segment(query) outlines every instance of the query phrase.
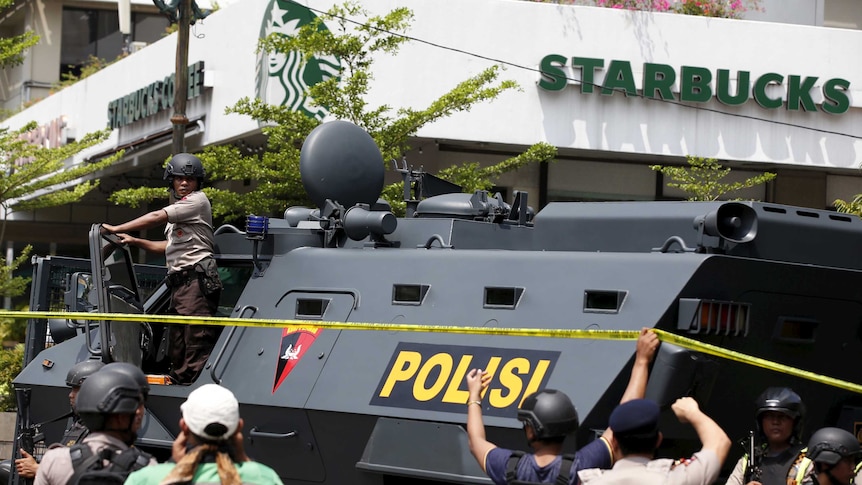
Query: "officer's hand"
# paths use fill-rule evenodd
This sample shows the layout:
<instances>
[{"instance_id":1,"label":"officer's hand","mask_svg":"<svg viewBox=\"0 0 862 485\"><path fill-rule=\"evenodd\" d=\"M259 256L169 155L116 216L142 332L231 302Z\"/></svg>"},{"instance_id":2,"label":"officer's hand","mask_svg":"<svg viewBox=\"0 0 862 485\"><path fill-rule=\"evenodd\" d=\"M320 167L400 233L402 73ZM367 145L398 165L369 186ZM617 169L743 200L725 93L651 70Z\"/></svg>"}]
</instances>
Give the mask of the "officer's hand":
<instances>
[{"instance_id":1,"label":"officer's hand","mask_svg":"<svg viewBox=\"0 0 862 485\"><path fill-rule=\"evenodd\" d=\"M484 390L488 385L490 381L491 375L481 369L472 369L466 376L468 390L471 398L474 398L481 395Z\"/></svg>"},{"instance_id":2,"label":"officer's hand","mask_svg":"<svg viewBox=\"0 0 862 485\"><path fill-rule=\"evenodd\" d=\"M688 423L692 416L700 412L697 402L692 397L683 397L678 399L672 406L672 410L681 423Z\"/></svg>"},{"instance_id":3,"label":"officer's hand","mask_svg":"<svg viewBox=\"0 0 862 485\"><path fill-rule=\"evenodd\" d=\"M117 233L116 235L118 240L121 244L125 244L134 245L134 240L135 242L136 238L128 234L124 233Z\"/></svg>"},{"instance_id":4,"label":"officer's hand","mask_svg":"<svg viewBox=\"0 0 862 485\"><path fill-rule=\"evenodd\" d=\"M100 234L104 235L106 234L110 234L115 232L115 226L114 226L107 224L104 223L100 224Z\"/></svg>"},{"instance_id":5,"label":"officer's hand","mask_svg":"<svg viewBox=\"0 0 862 485\"><path fill-rule=\"evenodd\" d=\"M638 338L636 345L636 358L639 362L648 364L651 362L655 355L660 343L659 339L656 333L645 327L643 327Z\"/></svg>"},{"instance_id":6,"label":"officer's hand","mask_svg":"<svg viewBox=\"0 0 862 485\"><path fill-rule=\"evenodd\" d=\"M16 471L20 477L30 479L35 477L38 469L38 464L31 454L23 450L18 450L23 458L15 459Z\"/></svg>"}]
</instances>

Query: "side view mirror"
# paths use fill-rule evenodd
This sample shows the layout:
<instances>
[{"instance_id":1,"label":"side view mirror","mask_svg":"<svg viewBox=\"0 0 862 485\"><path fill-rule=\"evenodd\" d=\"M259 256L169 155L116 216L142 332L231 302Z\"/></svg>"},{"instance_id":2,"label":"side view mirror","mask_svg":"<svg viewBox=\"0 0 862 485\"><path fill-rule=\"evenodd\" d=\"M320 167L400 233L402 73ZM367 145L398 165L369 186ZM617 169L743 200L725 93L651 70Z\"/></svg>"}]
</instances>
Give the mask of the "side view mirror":
<instances>
[{"instance_id":1,"label":"side view mirror","mask_svg":"<svg viewBox=\"0 0 862 485\"><path fill-rule=\"evenodd\" d=\"M75 272L67 276L64 294L64 304L67 311L72 312L92 312L97 310L96 295L93 291L93 281L90 273L82 272ZM75 337L80 329L86 328L87 322L70 319L49 319L48 325L51 336L56 344Z\"/></svg>"},{"instance_id":2,"label":"side view mirror","mask_svg":"<svg viewBox=\"0 0 862 485\"><path fill-rule=\"evenodd\" d=\"M91 293L94 287L91 273L81 272L75 272L68 277L64 297L64 303L67 311L74 312L91 312L97 307L97 303L92 302L96 295Z\"/></svg>"}]
</instances>

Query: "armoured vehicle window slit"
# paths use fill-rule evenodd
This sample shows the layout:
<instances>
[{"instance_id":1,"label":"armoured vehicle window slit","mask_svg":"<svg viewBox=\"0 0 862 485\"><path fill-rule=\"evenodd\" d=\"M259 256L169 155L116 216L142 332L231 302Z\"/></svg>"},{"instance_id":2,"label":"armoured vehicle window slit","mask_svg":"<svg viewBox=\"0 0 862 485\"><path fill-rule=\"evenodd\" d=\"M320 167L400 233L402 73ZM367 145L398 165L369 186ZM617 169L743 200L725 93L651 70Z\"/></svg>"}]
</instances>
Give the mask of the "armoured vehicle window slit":
<instances>
[{"instance_id":1,"label":"armoured vehicle window slit","mask_svg":"<svg viewBox=\"0 0 862 485\"><path fill-rule=\"evenodd\" d=\"M809 211L798 210L796 211L797 215L806 217L819 218L819 214Z\"/></svg>"},{"instance_id":2,"label":"armoured vehicle window slit","mask_svg":"<svg viewBox=\"0 0 862 485\"><path fill-rule=\"evenodd\" d=\"M585 290L584 295L583 312L590 313L613 313L615 314L619 312L624 302L628 292L623 290Z\"/></svg>"},{"instance_id":3,"label":"armoured vehicle window slit","mask_svg":"<svg viewBox=\"0 0 862 485\"><path fill-rule=\"evenodd\" d=\"M816 330L819 325L818 321L810 318L788 317L779 317L774 336L774 338L780 341L792 343L814 343L816 335Z\"/></svg>"},{"instance_id":4,"label":"armoured vehicle window slit","mask_svg":"<svg viewBox=\"0 0 862 485\"><path fill-rule=\"evenodd\" d=\"M300 298L296 300L296 310L295 314L296 318L309 319L322 319L330 300L326 299L304 299Z\"/></svg>"},{"instance_id":5,"label":"armoured vehicle window slit","mask_svg":"<svg viewBox=\"0 0 862 485\"><path fill-rule=\"evenodd\" d=\"M425 298L430 288L430 285L408 284L393 284L392 301L392 305L421 305Z\"/></svg>"},{"instance_id":6,"label":"armoured vehicle window slit","mask_svg":"<svg viewBox=\"0 0 862 485\"><path fill-rule=\"evenodd\" d=\"M744 336L748 334L749 326L750 304L744 303L724 301L681 298L679 302L678 324L677 329L686 330L690 333L701 334Z\"/></svg>"},{"instance_id":7,"label":"armoured vehicle window slit","mask_svg":"<svg viewBox=\"0 0 862 485\"><path fill-rule=\"evenodd\" d=\"M765 212L771 212L784 214L787 212L784 208L768 206L764 206L762 207Z\"/></svg>"},{"instance_id":8,"label":"armoured vehicle window slit","mask_svg":"<svg viewBox=\"0 0 862 485\"><path fill-rule=\"evenodd\" d=\"M484 308L501 309L515 309L517 306L524 292L524 287L484 287Z\"/></svg>"},{"instance_id":9,"label":"armoured vehicle window slit","mask_svg":"<svg viewBox=\"0 0 862 485\"><path fill-rule=\"evenodd\" d=\"M832 220L844 222L852 222L852 220L850 217L833 214L831 214L828 216L830 220Z\"/></svg>"}]
</instances>

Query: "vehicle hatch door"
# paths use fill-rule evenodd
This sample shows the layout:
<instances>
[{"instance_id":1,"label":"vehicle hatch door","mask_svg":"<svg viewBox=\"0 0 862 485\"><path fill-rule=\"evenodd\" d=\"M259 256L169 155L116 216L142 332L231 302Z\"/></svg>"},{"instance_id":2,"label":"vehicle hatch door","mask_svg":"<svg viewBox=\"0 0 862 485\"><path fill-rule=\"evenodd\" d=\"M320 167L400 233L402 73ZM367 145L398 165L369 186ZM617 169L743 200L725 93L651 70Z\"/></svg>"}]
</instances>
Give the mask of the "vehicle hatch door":
<instances>
[{"instance_id":1,"label":"vehicle hatch door","mask_svg":"<svg viewBox=\"0 0 862 485\"><path fill-rule=\"evenodd\" d=\"M135 273L131 254L127 245L121 244L117 236L112 234L101 234L100 224L94 224L91 228L89 236L92 279L98 302L98 311L102 313L121 313L128 314L143 313L142 300ZM140 366L142 359L142 340L148 333L146 323L136 322L101 321L100 326L101 346L103 357L106 349L110 356L109 360L127 362Z\"/></svg>"}]
</instances>

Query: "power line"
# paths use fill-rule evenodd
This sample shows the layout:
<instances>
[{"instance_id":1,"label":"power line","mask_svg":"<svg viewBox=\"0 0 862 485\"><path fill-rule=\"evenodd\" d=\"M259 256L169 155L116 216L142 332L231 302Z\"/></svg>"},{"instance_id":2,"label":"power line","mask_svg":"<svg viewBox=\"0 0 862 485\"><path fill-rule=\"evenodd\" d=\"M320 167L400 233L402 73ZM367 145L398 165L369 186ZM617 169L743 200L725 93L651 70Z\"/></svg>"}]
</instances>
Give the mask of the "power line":
<instances>
[{"instance_id":1,"label":"power line","mask_svg":"<svg viewBox=\"0 0 862 485\"><path fill-rule=\"evenodd\" d=\"M751 115L739 114L702 106L687 104L680 101L649 97L641 93L635 93L637 97L652 101L662 102L684 108L714 113L726 116L756 121L806 130L820 133L846 137L854 139L862 139L862 135L856 135L797 124L763 118ZM487 56L421 39L416 37L376 27L342 16L334 15L334 17L353 24L412 41L448 51L462 54L476 58L535 73L542 74L540 69L511 62L505 60ZM329 13L309 6L303 5L294 0L289 0L290 2L308 9L320 15L330 16ZM566 76L565 80L604 89L601 85L582 81ZM614 88L613 91L629 95L622 89Z\"/></svg>"}]
</instances>

